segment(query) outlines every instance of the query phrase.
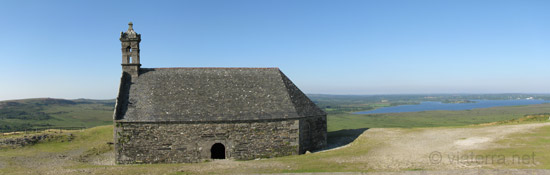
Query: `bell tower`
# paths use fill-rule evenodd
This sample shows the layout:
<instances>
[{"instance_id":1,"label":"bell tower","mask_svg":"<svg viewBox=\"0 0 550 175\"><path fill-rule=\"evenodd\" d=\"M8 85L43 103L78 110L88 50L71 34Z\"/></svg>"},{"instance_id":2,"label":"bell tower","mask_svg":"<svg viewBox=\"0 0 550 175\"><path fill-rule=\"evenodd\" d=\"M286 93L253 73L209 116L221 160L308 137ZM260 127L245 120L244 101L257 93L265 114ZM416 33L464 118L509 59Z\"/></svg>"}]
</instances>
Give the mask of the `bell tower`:
<instances>
[{"instance_id":1,"label":"bell tower","mask_svg":"<svg viewBox=\"0 0 550 175\"><path fill-rule=\"evenodd\" d=\"M133 78L137 78L139 75L139 70L141 65L140 62L140 53L139 44L141 40L141 35L137 33L133 30L133 23L129 22L128 30L125 32L121 32L120 39L121 43L122 59L122 68L123 72L128 73Z\"/></svg>"}]
</instances>

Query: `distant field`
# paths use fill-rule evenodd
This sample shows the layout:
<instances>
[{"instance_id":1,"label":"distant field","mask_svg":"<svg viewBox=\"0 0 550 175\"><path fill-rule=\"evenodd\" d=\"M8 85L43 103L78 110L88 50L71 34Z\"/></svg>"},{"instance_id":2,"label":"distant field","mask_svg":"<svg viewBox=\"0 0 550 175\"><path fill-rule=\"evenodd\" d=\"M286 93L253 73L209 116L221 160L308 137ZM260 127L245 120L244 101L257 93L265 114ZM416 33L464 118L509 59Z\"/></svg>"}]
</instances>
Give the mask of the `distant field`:
<instances>
[{"instance_id":1,"label":"distant field","mask_svg":"<svg viewBox=\"0 0 550 175\"><path fill-rule=\"evenodd\" d=\"M519 118L529 114L550 113L550 104L490 108L459 111L433 111L386 114L375 114L361 115L348 113L355 111L404 104L416 103L416 101L425 97L419 96L344 96L310 95L312 100L329 113L328 118L328 131L335 131L346 129L373 128L404 127L408 128L413 127L462 126L466 125L501 121ZM0 102L0 132L5 132L23 130L30 130L36 128L77 127L89 128L96 126L112 124L112 118L114 106L114 100L93 100L81 99L75 100L47 99L30 99ZM474 98L468 96L460 98L452 96L436 98L444 101L461 100L465 98ZM504 95L500 98L515 98L516 96L508 97ZM410 97L416 100L405 100Z\"/></svg>"},{"instance_id":2,"label":"distant field","mask_svg":"<svg viewBox=\"0 0 550 175\"><path fill-rule=\"evenodd\" d=\"M328 116L328 131L335 131L343 129L374 128L382 128L399 127L403 128L424 127L455 126L463 126L468 125L494 122L521 118L530 114L535 114L550 113L550 104L541 104L537 105L516 106L504 107L485 108L459 111L434 111L414 112L400 113L378 114L336 114Z\"/></svg>"},{"instance_id":3,"label":"distant field","mask_svg":"<svg viewBox=\"0 0 550 175\"><path fill-rule=\"evenodd\" d=\"M405 95L334 95L312 94L308 94L308 97L329 114L345 114L350 112L354 112L371 110L382 107L403 105L408 104L418 104L422 102L431 101L446 103L461 103L468 102L471 100L510 100L531 98L535 99L550 100L550 94L427 94Z\"/></svg>"},{"instance_id":4,"label":"distant field","mask_svg":"<svg viewBox=\"0 0 550 175\"><path fill-rule=\"evenodd\" d=\"M114 100L90 100L84 99L72 100L54 99L47 98L43 99L31 99L8 101L4 101L0 102L0 132L28 130L39 128L77 127L88 128L103 125L111 124L114 106Z\"/></svg>"}]
</instances>

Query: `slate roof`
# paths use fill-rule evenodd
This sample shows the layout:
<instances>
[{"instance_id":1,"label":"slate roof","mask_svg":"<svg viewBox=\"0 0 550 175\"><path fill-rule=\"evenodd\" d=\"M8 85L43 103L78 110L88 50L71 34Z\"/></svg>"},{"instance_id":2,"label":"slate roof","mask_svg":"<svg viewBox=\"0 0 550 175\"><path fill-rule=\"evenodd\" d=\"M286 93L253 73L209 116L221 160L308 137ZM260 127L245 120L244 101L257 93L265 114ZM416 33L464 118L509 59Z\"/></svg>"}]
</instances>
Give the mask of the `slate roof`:
<instances>
[{"instance_id":1,"label":"slate roof","mask_svg":"<svg viewBox=\"0 0 550 175\"><path fill-rule=\"evenodd\" d=\"M139 77L132 81L129 76L123 75L115 115L115 119L119 121L138 122L181 121L231 121L298 118L310 116L327 115L320 109L302 92L277 68L141 68Z\"/></svg>"}]
</instances>

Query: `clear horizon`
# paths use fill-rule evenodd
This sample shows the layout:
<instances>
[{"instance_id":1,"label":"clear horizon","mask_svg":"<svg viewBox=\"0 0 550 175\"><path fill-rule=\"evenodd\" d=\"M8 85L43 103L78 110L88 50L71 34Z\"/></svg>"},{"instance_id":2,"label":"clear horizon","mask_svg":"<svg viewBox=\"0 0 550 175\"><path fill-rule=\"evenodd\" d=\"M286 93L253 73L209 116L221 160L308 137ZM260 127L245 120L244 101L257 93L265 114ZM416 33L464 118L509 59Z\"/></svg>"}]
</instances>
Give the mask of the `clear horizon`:
<instances>
[{"instance_id":1,"label":"clear horizon","mask_svg":"<svg viewBox=\"0 0 550 175\"><path fill-rule=\"evenodd\" d=\"M550 95L550 93L445 93L423 94L316 94L306 93L306 95L321 95L348 96L392 96L396 95L409 96L424 95L428 96L433 95ZM80 99L93 100L112 100L116 99L116 97L100 99L88 98L67 98L47 97L31 97L33 98L28 98L10 99L0 100L1 101L5 101L33 99L48 99L46 98L55 99L76 100Z\"/></svg>"},{"instance_id":2,"label":"clear horizon","mask_svg":"<svg viewBox=\"0 0 550 175\"><path fill-rule=\"evenodd\" d=\"M221 1L162 1L158 2L134 1L7 1L0 4L0 62L0 100L35 98L94 99L112 99L116 97L121 73L120 32L127 30L127 23L132 21L136 32L142 34L141 51L142 67L278 67L306 94L363 95L465 94L501 94L505 93L550 94L550 73L546 70L550 62L550 16L550 1L536 0L517 1L501 0L473 1L400 0L380 1L253 1L249 0Z\"/></svg>"}]
</instances>

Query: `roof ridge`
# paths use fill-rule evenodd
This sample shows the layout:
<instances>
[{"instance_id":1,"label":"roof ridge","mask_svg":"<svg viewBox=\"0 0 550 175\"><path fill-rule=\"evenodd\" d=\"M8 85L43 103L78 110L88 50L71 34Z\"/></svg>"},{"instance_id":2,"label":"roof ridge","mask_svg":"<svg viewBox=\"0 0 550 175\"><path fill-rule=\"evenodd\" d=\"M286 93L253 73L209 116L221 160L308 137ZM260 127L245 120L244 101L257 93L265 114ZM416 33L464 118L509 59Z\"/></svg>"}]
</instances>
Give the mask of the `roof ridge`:
<instances>
[{"instance_id":1,"label":"roof ridge","mask_svg":"<svg viewBox=\"0 0 550 175\"><path fill-rule=\"evenodd\" d=\"M300 116L300 113L296 106L296 104L294 103L292 95L289 90L289 87L285 81L285 79L286 75L281 71L279 69L278 73L279 77L279 82L280 80L284 87L284 92L286 92L286 96L290 102L291 105L294 110L294 112Z\"/></svg>"},{"instance_id":2,"label":"roof ridge","mask_svg":"<svg viewBox=\"0 0 550 175\"><path fill-rule=\"evenodd\" d=\"M282 82L286 88L286 91L290 100L293 105L292 105L298 115L300 115L305 114L303 115L311 114L312 111L319 112L320 112L319 115L327 115L325 114L327 113L322 110L304 93L281 71L279 71L279 73L281 77ZM313 109L304 109L303 107L306 106L314 106ZM305 104L300 104L296 102L305 102ZM303 98L301 99L296 99L298 98Z\"/></svg>"}]
</instances>

